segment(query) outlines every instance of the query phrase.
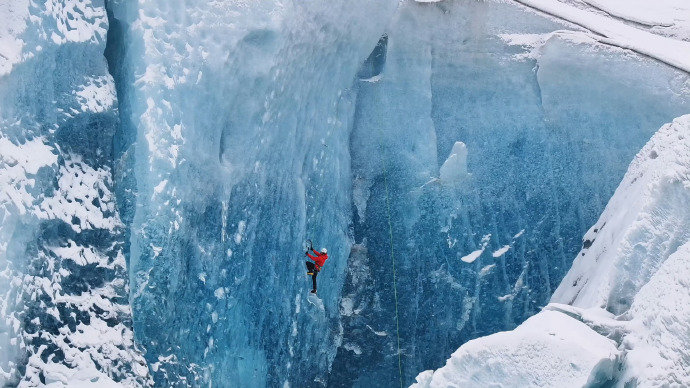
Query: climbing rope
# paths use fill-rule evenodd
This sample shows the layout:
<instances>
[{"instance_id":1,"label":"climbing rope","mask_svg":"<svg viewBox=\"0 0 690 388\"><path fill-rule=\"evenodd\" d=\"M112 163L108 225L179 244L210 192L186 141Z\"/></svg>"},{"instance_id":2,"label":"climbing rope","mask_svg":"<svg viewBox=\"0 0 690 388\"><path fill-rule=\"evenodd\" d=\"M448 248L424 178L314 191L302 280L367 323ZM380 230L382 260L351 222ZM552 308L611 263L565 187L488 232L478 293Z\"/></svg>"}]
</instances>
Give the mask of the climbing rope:
<instances>
[{"instance_id":1,"label":"climbing rope","mask_svg":"<svg viewBox=\"0 0 690 388\"><path fill-rule=\"evenodd\" d=\"M403 380L401 356L399 321L398 304L396 270L396 264L394 252L393 238L392 223L390 207L389 184L388 186L387 169L385 163L383 165L383 171L386 201L389 235L390 255L393 273L393 283L395 307L396 334L397 340L398 367L400 387L403 388ZM381 152L382 156L383 152Z\"/></svg>"}]
</instances>

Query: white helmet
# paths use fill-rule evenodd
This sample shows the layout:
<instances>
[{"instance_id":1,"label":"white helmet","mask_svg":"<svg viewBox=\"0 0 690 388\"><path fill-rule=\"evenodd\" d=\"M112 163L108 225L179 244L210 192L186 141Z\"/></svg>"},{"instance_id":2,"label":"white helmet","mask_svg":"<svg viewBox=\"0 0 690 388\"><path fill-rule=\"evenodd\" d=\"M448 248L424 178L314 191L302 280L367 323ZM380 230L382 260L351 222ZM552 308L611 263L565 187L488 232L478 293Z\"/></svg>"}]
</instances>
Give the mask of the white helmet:
<instances>
[{"instance_id":1,"label":"white helmet","mask_svg":"<svg viewBox=\"0 0 690 388\"><path fill-rule=\"evenodd\" d=\"M324 248L322 248L320 252L324 254L327 254L327 250L324 246Z\"/></svg>"}]
</instances>

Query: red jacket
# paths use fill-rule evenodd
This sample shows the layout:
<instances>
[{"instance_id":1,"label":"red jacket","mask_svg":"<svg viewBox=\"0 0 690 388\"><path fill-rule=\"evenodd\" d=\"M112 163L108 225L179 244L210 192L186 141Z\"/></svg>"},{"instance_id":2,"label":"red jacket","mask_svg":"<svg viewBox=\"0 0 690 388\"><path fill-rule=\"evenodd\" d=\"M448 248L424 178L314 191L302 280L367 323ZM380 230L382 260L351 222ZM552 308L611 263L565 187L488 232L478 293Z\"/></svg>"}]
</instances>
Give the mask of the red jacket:
<instances>
[{"instance_id":1,"label":"red jacket","mask_svg":"<svg viewBox=\"0 0 690 388\"><path fill-rule=\"evenodd\" d=\"M312 256L307 251L307 256L312 259L315 263L318 270L319 270L323 267L324 263L328 258L328 255L325 253L315 252L317 251L312 250L316 256Z\"/></svg>"}]
</instances>

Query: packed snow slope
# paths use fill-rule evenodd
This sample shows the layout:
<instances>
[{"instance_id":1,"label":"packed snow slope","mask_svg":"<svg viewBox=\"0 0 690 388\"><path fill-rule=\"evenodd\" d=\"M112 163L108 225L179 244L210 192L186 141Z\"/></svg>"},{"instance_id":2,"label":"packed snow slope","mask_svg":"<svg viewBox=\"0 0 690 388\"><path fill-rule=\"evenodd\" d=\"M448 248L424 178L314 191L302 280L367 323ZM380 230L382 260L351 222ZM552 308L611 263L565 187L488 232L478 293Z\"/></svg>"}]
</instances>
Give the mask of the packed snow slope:
<instances>
[{"instance_id":1,"label":"packed snow slope","mask_svg":"<svg viewBox=\"0 0 690 388\"><path fill-rule=\"evenodd\" d=\"M690 19L687 15L690 10L690 5L682 5L678 2L666 0L660 4L654 3L655 12L648 12L649 3L645 6L642 2L636 1L623 3L617 0L586 0L571 2L555 0L515 0L525 5L564 19L583 27L597 34L595 38L604 43L631 49L637 52L654 58L690 73L690 59L687 54L690 50L687 32L690 28ZM655 24L654 20L667 20L659 25Z\"/></svg>"},{"instance_id":2,"label":"packed snow slope","mask_svg":"<svg viewBox=\"0 0 690 388\"><path fill-rule=\"evenodd\" d=\"M600 215L632 159L659 126L689 111L690 80L677 60L627 43L628 22L576 1L576 8L618 23L609 37L590 24L567 22L517 2L461 0L425 3L408 0L284 0L213 2L186 0L0 2L0 95L0 303L0 364L4 385L72 384L78 380L164 386L387 386L412 383L419 371L442 366L449 354L470 339L514 328L546 304L581 248L581 237ZM577 345L580 332L592 339L577 363L584 371L607 357L618 344L592 336L584 323L539 319L527 322L525 334L551 327L559 338ZM310 279L305 276L303 242L307 237L328 248L331 257L319 277L319 295L307 297ZM642 282L582 276L609 287L600 297L615 315L635 304L633 300L606 300L608 293L640 289ZM642 31L682 48L682 32L644 27ZM540 335L534 343L551 350L548 336ZM651 261L644 266L650 278L657 268ZM574 370L570 382L584 378Z\"/></svg>"},{"instance_id":3,"label":"packed snow slope","mask_svg":"<svg viewBox=\"0 0 690 388\"><path fill-rule=\"evenodd\" d=\"M474 340L460 347L442 368L420 374L414 387L525 386L686 386L690 385L690 338L687 334L690 326L690 231L690 115L685 115L662 127L637 155L599 220L585 236L584 247L547 307L514 330Z\"/></svg>"}]
</instances>

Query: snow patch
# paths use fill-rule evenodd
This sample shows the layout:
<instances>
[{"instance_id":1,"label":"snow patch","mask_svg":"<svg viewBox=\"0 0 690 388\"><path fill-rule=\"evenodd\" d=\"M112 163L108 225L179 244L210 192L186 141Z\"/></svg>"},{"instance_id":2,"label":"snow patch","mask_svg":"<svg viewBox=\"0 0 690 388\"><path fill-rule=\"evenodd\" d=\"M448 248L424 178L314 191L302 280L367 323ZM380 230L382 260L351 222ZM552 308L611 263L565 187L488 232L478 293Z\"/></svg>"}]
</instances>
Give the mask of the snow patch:
<instances>
[{"instance_id":1,"label":"snow patch","mask_svg":"<svg viewBox=\"0 0 690 388\"><path fill-rule=\"evenodd\" d=\"M481 256L481 255L485 250L490 240L491 234L484 235L481 241L481 248L470 253L460 258L463 261L467 263L471 263Z\"/></svg>"},{"instance_id":2,"label":"snow patch","mask_svg":"<svg viewBox=\"0 0 690 388\"><path fill-rule=\"evenodd\" d=\"M235 232L234 240L236 244L240 244L242 242L246 228L246 222L246 220L239 221L236 234Z\"/></svg>"},{"instance_id":3,"label":"snow patch","mask_svg":"<svg viewBox=\"0 0 690 388\"><path fill-rule=\"evenodd\" d=\"M514 0L517 2L550 15L566 20L583 27L595 33L592 37L602 43L616 46L646 55L690 73L690 47L690 42L672 39L639 29L623 22L594 12L578 8L557 0Z\"/></svg>"},{"instance_id":4,"label":"snow patch","mask_svg":"<svg viewBox=\"0 0 690 388\"><path fill-rule=\"evenodd\" d=\"M81 106L81 111L88 112L98 113L107 111L112 109L116 102L116 95L114 83L111 76L102 76L94 78L88 78L87 83L77 88L74 92L78 102Z\"/></svg>"},{"instance_id":5,"label":"snow patch","mask_svg":"<svg viewBox=\"0 0 690 388\"><path fill-rule=\"evenodd\" d=\"M0 207L6 210L11 203L19 214L24 214L33 207L34 197L31 192L36 182L34 177L42 167L54 167L57 162L57 156L54 148L46 144L44 138L37 138L21 143L15 143L4 137L0 137L0 188Z\"/></svg>"},{"instance_id":6,"label":"snow patch","mask_svg":"<svg viewBox=\"0 0 690 388\"><path fill-rule=\"evenodd\" d=\"M484 267L480 270L479 275L481 277L488 275L496 266L496 264L491 264Z\"/></svg>"},{"instance_id":7,"label":"snow patch","mask_svg":"<svg viewBox=\"0 0 690 388\"><path fill-rule=\"evenodd\" d=\"M495 258L501 257L511 249L511 246L509 245L504 245L503 247L493 252L492 255Z\"/></svg>"},{"instance_id":8,"label":"snow patch","mask_svg":"<svg viewBox=\"0 0 690 388\"><path fill-rule=\"evenodd\" d=\"M553 311L545 311L530 318L514 330L495 334L470 341L459 348L451 357L443 367L435 371L426 371L417 376L416 383L411 387L422 388L473 386L583 386L590 382L590 377L595 369L603 376L612 375L617 361L618 352L614 342L599 335L585 324L562 313Z\"/></svg>"}]
</instances>

